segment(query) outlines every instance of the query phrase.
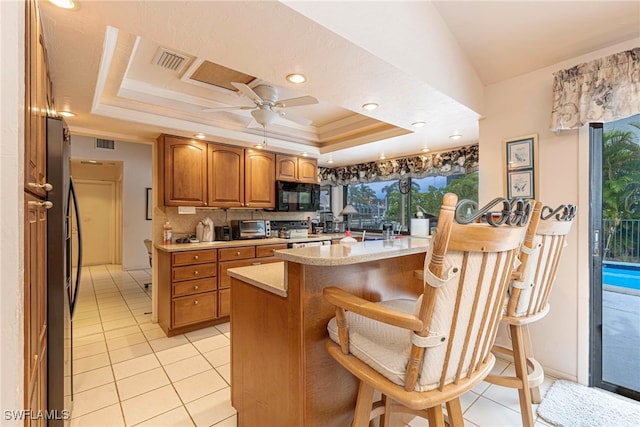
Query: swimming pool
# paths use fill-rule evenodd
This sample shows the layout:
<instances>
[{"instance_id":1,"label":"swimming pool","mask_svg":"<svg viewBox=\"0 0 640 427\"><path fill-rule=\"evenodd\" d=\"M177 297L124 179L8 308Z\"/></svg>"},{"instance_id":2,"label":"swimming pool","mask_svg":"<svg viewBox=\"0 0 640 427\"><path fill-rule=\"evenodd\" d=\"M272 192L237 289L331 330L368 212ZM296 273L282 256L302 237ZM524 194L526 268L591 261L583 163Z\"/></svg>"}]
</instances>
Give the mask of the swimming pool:
<instances>
[{"instance_id":1,"label":"swimming pool","mask_svg":"<svg viewBox=\"0 0 640 427\"><path fill-rule=\"evenodd\" d=\"M631 289L640 290L640 264L631 264L623 263L625 264L613 263L605 263L603 269L602 281L604 285L616 286Z\"/></svg>"}]
</instances>

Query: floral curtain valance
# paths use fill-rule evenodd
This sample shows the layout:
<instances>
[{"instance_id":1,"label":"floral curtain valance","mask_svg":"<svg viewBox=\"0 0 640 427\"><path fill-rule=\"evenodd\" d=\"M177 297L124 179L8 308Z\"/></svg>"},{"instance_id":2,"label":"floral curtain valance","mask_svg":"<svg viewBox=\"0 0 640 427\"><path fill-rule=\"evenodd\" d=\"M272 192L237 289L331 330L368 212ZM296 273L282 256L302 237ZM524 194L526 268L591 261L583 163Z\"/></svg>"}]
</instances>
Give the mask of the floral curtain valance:
<instances>
[{"instance_id":1,"label":"floral curtain valance","mask_svg":"<svg viewBox=\"0 0 640 427\"><path fill-rule=\"evenodd\" d=\"M589 122L599 122L612 121L640 113L640 47L589 62L577 65L571 68L554 73L553 100L551 123L551 130L576 129Z\"/></svg>"},{"instance_id":2,"label":"floral curtain valance","mask_svg":"<svg viewBox=\"0 0 640 427\"><path fill-rule=\"evenodd\" d=\"M344 185L407 178L420 178L437 175L446 176L456 174L474 172L478 170L478 145L472 145L449 151L388 160L379 161L333 168L319 168L320 185Z\"/></svg>"}]
</instances>

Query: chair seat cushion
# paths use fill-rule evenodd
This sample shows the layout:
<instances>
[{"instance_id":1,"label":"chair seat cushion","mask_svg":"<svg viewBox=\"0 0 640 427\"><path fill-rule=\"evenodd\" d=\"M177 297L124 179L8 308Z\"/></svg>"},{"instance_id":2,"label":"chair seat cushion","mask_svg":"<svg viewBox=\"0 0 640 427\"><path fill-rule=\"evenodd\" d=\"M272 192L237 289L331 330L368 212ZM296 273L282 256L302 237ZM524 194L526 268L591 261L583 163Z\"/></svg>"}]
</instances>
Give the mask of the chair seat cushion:
<instances>
[{"instance_id":1,"label":"chair seat cushion","mask_svg":"<svg viewBox=\"0 0 640 427\"><path fill-rule=\"evenodd\" d=\"M355 356L398 385L404 386L405 372L411 348L410 333L405 329L379 322L351 312L346 312L349 328L349 334L350 352ZM399 299L381 302L380 305L410 314L414 311L416 300L404 299ZM329 321L327 328L331 339L339 345L338 330L335 317Z\"/></svg>"}]
</instances>

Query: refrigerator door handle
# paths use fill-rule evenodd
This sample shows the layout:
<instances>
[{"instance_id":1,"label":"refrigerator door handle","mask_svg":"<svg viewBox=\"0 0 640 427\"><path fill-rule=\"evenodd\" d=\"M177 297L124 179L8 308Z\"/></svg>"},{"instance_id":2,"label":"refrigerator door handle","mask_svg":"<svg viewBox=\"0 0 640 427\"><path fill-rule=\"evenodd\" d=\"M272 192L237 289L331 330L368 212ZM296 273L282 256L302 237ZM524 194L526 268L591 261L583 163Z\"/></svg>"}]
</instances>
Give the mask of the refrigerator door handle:
<instances>
[{"instance_id":1,"label":"refrigerator door handle","mask_svg":"<svg viewBox=\"0 0 640 427\"><path fill-rule=\"evenodd\" d=\"M78 241L77 264L76 268L77 268L73 294L73 298L69 301L70 307L70 314L72 319L75 309L81 276L82 260L83 247L82 238L82 231L81 227L79 207L78 208L77 198L72 178L70 176L69 181L69 195L73 202L75 213L77 231ZM69 206L70 202L67 207Z\"/></svg>"}]
</instances>

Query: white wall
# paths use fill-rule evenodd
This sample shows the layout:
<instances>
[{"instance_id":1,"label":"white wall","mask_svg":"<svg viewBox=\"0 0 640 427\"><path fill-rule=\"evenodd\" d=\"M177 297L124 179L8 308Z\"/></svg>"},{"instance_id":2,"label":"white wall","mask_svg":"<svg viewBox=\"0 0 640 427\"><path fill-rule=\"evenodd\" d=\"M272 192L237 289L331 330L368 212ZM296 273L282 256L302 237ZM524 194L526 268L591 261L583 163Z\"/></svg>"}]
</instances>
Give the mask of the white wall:
<instances>
[{"instance_id":1,"label":"white wall","mask_svg":"<svg viewBox=\"0 0 640 427\"><path fill-rule=\"evenodd\" d=\"M23 408L23 331L24 225L23 218L24 132L24 34L25 8L24 2L10 2L0 1L0 57L4 58L3 65L0 69L0 198L0 268L2 291L0 298L0 340L2 347L0 354L0 409L5 410L17 410ZM22 424L15 421L5 420L2 413L2 425L12 426Z\"/></svg>"},{"instance_id":2,"label":"white wall","mask_svg":"<svg viewBox=\"0 0 640 427\"><path fill-rule=\"evenodd\" d=\"M152 222L145 219L146 199L146 188L152 187L152 148L151 144L132 143L116 141L116 150L112 151L99 149L95 149L95 138L77 135L72 135L71 154L72 158L103 160L118 160L123 161L123 198L122 263L125 270L132 269L149 268L148 256L143 243L144 239L152 237Z\"/></svg>"},{"instance_id":3,"label":"white wall","mask_svg":"<svg viewBox=\"0 0 640 427\"><path fill-rule=\"evenodd\" d=\"M635 47L640 45L638 39L572 59L555 65L486 87L485 94L485 119L480 121L480 151L481 167L479 196L482 204L499 195L504 195L504 164L503 139L536 133L539 137L539 163L537 169L540 187L537 198L545 204L553 206L564 203L578 203L579 214L569 237L569 245L565 250L559 268L556 282L550 298L551 310L547 317L531 326L533 345L537 358L550 374L587 382L588 364L589 303L588 214L588 138L583 130L564 131L557 134L548 130L551 117L553 72ZM503 334L499 339L504 342L506 338Z\"/></svg>"}]
</instances>

